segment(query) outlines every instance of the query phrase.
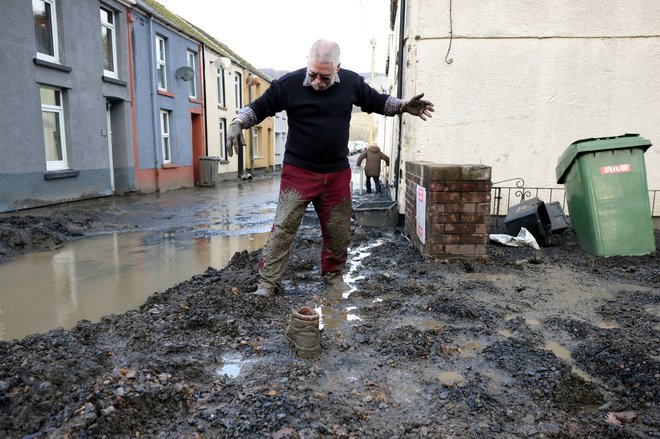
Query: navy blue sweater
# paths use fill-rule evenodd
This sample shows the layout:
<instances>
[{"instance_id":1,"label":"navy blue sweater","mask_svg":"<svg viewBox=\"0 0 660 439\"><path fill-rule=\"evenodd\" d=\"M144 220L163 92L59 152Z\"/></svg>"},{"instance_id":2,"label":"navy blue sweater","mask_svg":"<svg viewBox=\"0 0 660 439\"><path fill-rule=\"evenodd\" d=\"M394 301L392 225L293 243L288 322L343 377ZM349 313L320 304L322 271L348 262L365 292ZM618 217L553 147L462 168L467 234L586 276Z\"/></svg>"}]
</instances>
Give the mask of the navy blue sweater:
<instances>
[{"instance_id":1,"label":"navy blue sweater","mask_svg":"<svg viewBox=\"0 0 660 439\"><path fill-rule=\"evenodd\" d=\"M283 163L290 164L315 172L322 173L336 172L350 166L347 158L350 121L353 104L368 113L374 112L384 114L385 103L389 95L379 93L364 82L363 78L356 73L348 70L340 70L339 75L340 81L324 91L316 91L310 86L302 86L307 70L304 68L287 74L278 80L273 81L264 94L249 105L254 112L258 123L267 117L274 116L277 112L286 110L289 128Z\"/></svg>"}]
</instances>

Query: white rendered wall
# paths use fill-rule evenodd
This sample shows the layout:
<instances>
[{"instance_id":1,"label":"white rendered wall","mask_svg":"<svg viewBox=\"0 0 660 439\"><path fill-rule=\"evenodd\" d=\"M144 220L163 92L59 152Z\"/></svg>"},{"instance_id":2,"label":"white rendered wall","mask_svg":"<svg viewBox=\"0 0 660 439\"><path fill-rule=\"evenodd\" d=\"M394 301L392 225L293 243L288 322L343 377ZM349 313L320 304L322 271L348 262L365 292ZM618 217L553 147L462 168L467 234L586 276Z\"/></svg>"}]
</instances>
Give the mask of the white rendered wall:
<instances>
[{"instance_id":1,"label":"white rendered wall","mask_svg":"<svg viewBox=\"0 0 660 439\"><path fill-rule=\"evenodd\" d=\"M529 187L559 187L554 176L557 159L572 142L585 138L638 133L655 144L645 154L648 189L660 189L660 24L660 0L588 0L572 1L454 0L452 5L453 35L449 65L445 60L449 44L449 0L407 0L406 43L404 47L404 98L422 91L435 105L434 118L426 122L406 115L404 119L402 159L407 160L426 160L438 163L481 164L491 165L493 182L522 176ZM395 28L395 43L399 34Z\"/></svg>"}]
</instances>

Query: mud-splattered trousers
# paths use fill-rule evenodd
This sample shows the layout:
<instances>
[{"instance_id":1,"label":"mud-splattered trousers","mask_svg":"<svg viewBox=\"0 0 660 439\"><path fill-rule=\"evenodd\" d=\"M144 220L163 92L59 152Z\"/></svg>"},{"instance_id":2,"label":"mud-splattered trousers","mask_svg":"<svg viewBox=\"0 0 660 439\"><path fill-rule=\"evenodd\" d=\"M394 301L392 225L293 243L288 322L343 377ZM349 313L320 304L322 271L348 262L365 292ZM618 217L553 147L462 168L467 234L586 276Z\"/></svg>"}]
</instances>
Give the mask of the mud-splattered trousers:
<instances>
[{"instance_id":1,"label":"mud-splattered trousers","mask_svg":"<svg viewBox=\"0 0 660 439\"><path fill-rule=\"evenodd\" d=\"M284 164L282 169L279 198L274 223L259 266L259 272L262 282L280 289L283 275L289 257L290 249L307 207L311 201L319 218L322 234L321 263L321 274L341 272L346 262L350 237L351 205L351 192L350 188L351 172L350 168L331 173L317 173L288 164Z\"/></svg>"}]
</instances>

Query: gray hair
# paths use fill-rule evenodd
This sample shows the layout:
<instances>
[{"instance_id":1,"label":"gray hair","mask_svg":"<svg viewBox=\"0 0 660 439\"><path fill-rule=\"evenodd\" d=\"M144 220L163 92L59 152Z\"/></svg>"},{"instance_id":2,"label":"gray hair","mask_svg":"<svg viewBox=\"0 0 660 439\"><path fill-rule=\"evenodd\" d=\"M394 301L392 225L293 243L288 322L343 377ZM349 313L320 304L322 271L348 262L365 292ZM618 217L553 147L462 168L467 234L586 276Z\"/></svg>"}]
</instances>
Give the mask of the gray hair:
<instances>
[{"instance_id":1,"label":"gray hair","mask_svg":"<svg viewBox=\"0 0 660 439\"><path fill-rule=\"evenodd\" d=\"M333 68L338 66L340 63L340 49L337 43L329 40L319 39L312 46L309 53L309 60L313 59L322 64L332 64Z\"/></svg>"}]
</instances>

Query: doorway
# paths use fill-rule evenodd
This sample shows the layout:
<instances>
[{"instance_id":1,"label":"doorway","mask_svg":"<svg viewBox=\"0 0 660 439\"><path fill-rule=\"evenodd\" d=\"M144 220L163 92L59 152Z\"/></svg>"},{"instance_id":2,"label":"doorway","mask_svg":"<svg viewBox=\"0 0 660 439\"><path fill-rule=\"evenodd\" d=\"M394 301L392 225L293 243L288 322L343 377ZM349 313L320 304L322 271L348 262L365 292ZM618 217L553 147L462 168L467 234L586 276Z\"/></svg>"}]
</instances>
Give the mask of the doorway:
<instances>
[{"instance_id":1,"label":"doorway","mask_svg":"<svg viewBox=\"0 0 660 439\"><path fill-rule=\"evenodd\" d=\"M205 156L205 149L203 131L203 119L201 114L191 113L191 132L192 152L193 164L194 184L195 186L199 185L201 180L200 169L200 162L199 158Z\"/></svg>"}]
</instances>

